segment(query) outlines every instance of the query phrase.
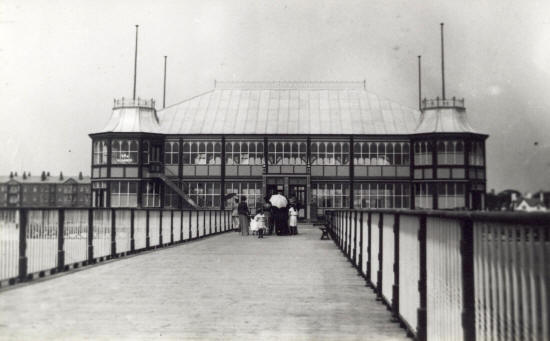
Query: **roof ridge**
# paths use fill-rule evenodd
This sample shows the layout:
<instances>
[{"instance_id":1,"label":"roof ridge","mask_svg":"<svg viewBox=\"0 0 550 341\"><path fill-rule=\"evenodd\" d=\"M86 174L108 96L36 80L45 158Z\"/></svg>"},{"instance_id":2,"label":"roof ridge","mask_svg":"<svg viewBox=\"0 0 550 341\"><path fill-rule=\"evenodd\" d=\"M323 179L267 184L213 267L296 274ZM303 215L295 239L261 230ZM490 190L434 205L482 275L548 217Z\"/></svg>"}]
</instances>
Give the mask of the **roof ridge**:
<instances>
[{"instance_id":1,"label":"roof ridge","mask_svg":"<svg viewBox=\"0 0 550 341\"><path fill-rule=\"evenodd\" d=\"M365 81L216 81L215 85L215 89L238 89L242 90L247 89L254 90L252 89L278 90L301 89L315 89L322 90L358 88L365 89Z\"/></svg>"}]
</instances>

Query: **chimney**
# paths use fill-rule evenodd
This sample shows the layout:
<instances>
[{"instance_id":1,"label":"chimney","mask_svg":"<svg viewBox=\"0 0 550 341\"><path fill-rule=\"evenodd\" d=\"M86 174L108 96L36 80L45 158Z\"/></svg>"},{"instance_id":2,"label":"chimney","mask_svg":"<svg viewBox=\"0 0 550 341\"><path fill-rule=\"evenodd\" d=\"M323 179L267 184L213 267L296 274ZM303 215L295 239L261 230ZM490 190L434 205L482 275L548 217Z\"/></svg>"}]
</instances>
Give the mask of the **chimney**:
<instances>
[{"instance_id":1,"label":"chimney","mask_svg":"<svg viewBox=\"0 0 550 341\"><path fill-rule=\"evenodd\" d=\"M63 180L63 174L64 173L60 172L59 180Z\"/></svg>"},{"instance_id":2,"label":"chimney","mask_svg":"<svg viewBox=\"0 0 550 341\"><path fill-rule=\"evenodd\" d=\"M27 179L26 173L24 171L22 177L24 178L22 179Z\"/></svg>"},{"instance_id":3,"label":"chimney","mask_svg":"<svg viewBox=\"0 0 550 341\"><path fill-rule=\"evenodd\" d=\"M50 173L49 170L46 174L47 177L50 177Z\"/></svg>"},{"instance_id":4,"label":"chimney","mask_svg":"<svg viewBox=\"0 0 550 341\"><path fill-rule=\"evenodd\" d=\"M10 175L9 176L11 180L14 176L13 171L10 171Z\"/></svg>"},{"instance_id":5,"label":"chimney","mask_svg":"<svg viewBox=\"0 0 550 341\"><path fill-rule=\"evenodd\" d=\"M83 180L83 177L82 172L79 172L78 178L79 180Z\"/></svg>"},{"instance_id":6,"label":"chimney","mask_svg":"<svg viewBox=\"0 0 550 341\"><path fill-rule=\"evenodd\" d=\"M42 170L41 177L41 181L45 181L46 179L46 173L43 171Z\"/></svg>"},{"instance_id":7,"label":"chimney","mask_svg":"<svg viewBox=\"0 0 550 341\"><path fill-rule=\"evenodd\" d=\"M28 177L31 177L31 172L29 170L28 175Z\"/></svg>"},{"instance_id":8,"label":"chimney","mask_svg":"<svg viewBox=\"0 0 550 341\"><path fill-rule=\"evenodd\" d=\"M14 176L17 177L18 175L17 171L16 170Z\"/></svg>"}]
</instances>

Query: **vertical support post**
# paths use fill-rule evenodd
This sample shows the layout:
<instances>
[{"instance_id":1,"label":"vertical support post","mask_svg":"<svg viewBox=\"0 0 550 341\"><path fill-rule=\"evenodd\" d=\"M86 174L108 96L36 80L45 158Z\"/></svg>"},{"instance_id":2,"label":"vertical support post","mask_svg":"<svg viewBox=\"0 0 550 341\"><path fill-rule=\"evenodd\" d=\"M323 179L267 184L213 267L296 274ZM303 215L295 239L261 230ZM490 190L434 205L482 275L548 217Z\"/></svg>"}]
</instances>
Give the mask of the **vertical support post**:
<instances>
[{"instance_id":1,"label":"vertical support post","mask_svg":"<svg viewBox=\"0 0 550 341\"><path fill-rule=\"evenodd\" d=\"M148 250L150 247L150 230L149 232L150 225L149 227L150 211L148 210L146 210L146 249Z\"/></svg>"},{"instance_id":2,"label":"vertical support post","mask_svg":"<svg viewBox=\"0 0 550 341\"><path fill-rule=\"evenodd\" d=\"M352 258L354 266L357 267L357 256L356 258L357 252L357 218L358 212L356 211L354 212L353 213L353 230L354 228L353 239Z\"/></svg>"},{"instance_id":3,"label":"vertical support post","mask_svg":"<svg viewBox=\"0 0 550 341\"><path fill-rule=\"evenodd\" d=\"M419 303L419 308L417 311L417 341L427 341L427 246L427 218L425 214L420 215L420 224L418 233L419 247L419 279L418 286L420 302Z\"/></svg>"},{"instance_id":4,"label":"vertical support post","mask_svg":"<svg viewBox=\"0 0 550 341\"><path fill-rule=\"evenodd\" d=\"M135 46L135 50L134 69L134 73L133 92L133 98L135 101L136 95L136 90L137 70L137 60L138 40L138 29L139 25L135 25L136 29Z\"/></svg>"},{"instance_id":5,"label":"vertical support post","mask_svg":"<svg viewBox=\"0 0 550 341\"><path fill-rule=\"evenodd\" d=\"M200 234L199 227L199 211L196 211L196 238L199 238Z\"/></svg>"},{"instance_id":6,"label":"vertical support post","mask_svg":"<svg viewBox=\"0 0 550 341\"><path fill-rule=\"evenodd\" d=\"M131 213L130 226L130 251L133 252L135 251L135 210L133 209L131 209L130 215Z\"/></svg>"},{"instance_id":7,"label":"vertical support post","mask_svg":"<svg viewBox=\"0 0 550 341\"><path fill-rule=\"evenodd\" d=\"M183 241L183 210L180 210L180 242Z\"/></svg>"},{"instance_id":8,"label":"vertical support post","mask_svg":"<svg viewBox=\"0 0 550 341\"><path fill-rule=\"evenodd\" d=\"M116 256L116 213L115 209L111 208L111 258L115 258Z\"/></svg>"},{"instance_id":9,"label":"vertical support post","mask_svg":"<svg viewBox=\"0 0 550 341\"><path fill-rule=\"evenodd\" d=\"M400 252L400 240L399 236L400 230L400 214L396 213L394 216L394 224L393 228L394 238L394 262L393 266L394 276L394 283L392 289L392 313L394 321L399 321L399 294L400 272L399 262Z\"/></svg>"},{"instance_id":10,"label":"vertical support post","mask_svg":"<svg viewBox=\"0 0 550 341\"><path fill-rule=\"evenodd\" d=\"M92 264L94 261L93 239L94 232L93 225L93 209L90 208L88 211L88 264Z\"/></svg>"},{"instance_id":11,"label":"vertical support post","mask_svg":"<svg viewBox=\"0 0 550 341\"><path fill-rule=\"evenodd\" d=\"M355 212L349 211L348 216L348 238L347 249L346 251L348 255L348 257L353 263L352 252L352 242L353 214Z\"/></svg>"},{"instance_id":12,"label":"vertical support post","mask_svg":"<svg viewBox=\"0 0 550 341\"><path fill-rule=\"evenodd\" d=\"M378 240L379 245L378 249L379 249L378 259L379 265L378 263L377 281L376 285L377 299L382 299L382 295L383 265L383 213L376 213L379 214L379 223L377 228L379 229L379 242Z\"/></svg>"},{"instance_id":13,"label":"vertical support post","mask_svg":"<svg viewBox=\"0 0 550 341\"><path fill-rule=\"evenodd\" d=\"M442 99L444 100L446 99L445 88L445 79L444 60L444 23L440 23L441 31L441 60L442 80Z\"/></svg>"},{"instance_id":14,"label":"vertical support post","mask_svg":"<svg viewBox=\"0 0 550 341\"><path fill-rule=\"evenodd\" d=\"M163 228L162 224L163 220L163 211L161 208L159 211L159 243L158 247L162 247L163 245L163 233L162 235Z\"/></svg>"},{"instance_id":15,"label":"vertical support post","mask_svg":"<svg viewBox=\"0 0 550 341\"><path fill-rule=\"evenodd\" d=\"M363 276L362 268L363 260L363 237L364 239L363 232L363 221L364 213L362 210L359 214L360 223L359 224L359 237L360 235L359 242L359 248L358 265L358 269L361 275Z\"/></svg>"},{"instance_id":16,"label":"vertical support post","mask_svg":"<svg viewBox=\"0 0 550 341\"><path fill-rule=\"evenodd\" d=\"M193 211L189 211L189 221L188 219L189 223L188 226L189 232L189 236L188 240L191 240L192 238L192 215Z\"/></svg>"},{"instance_id":17,"label":"vertical support post","mask_svg":"<svg viewBox=\"0 0 550 341\"><path fill-rule=\"evenodd\" d=\"M58 273L63 271L65 266L64 241L64 229L65 213L64 209L60 208L59 210L58 208L58 246L57 265L57 269Z\"/></svg>"},{"instance_id":18,"label":"vertical support post","mask_svg":"<svg viewBox=\"0 0 550 341\"><path fill-rule=\"evenodd\" d=\"M170 244L173 244L174 242L174 232L173 234L174 228L174 212L172 209L170 212Z\"/></svg>"},{"instance_id":19,"label":"vertical support post","mask_svg":"<svg viewBox=\"0 0 550 341\"><path fill-rule=\"evenodd\" d=\"M206 213L204 210L203 219L203 236L204 236L208 235L206 233Z\"/></svg>"},{"instance_id":20,"label":"vertical support post","mask_svg":"<svg viewBox=\"0 0 550 341\"><path fill-rule=\"evenodd\" d=\"M212 212L211 210L207 211L209 212L209 233L211 236L212 232Z\"/></svg>"},{"instance_id":21,"label":"vertical support post","mask_svg":"<svg viewBox=\"0 0 550 341\"><path fill-rule=\"evenodd\" d=\"M463 302L462 323L464 340L471 341L476 341L475 318L475 294L474 259L474 242L473 223L471 219L465 219L461 221L461 245L462 276Z\"/></svg>"},{"instance_id":22,"label":"vertical support post","mask_svg":"<svg viewBox=\"0 0 550 341\"><path fill-rule=\"evenodd\" d=\"M19 209L19 270L18 276L20 281L25 281L27 277L27 270L28 260L26 256L27 243L26 238L27 233L28 209L23 209Z\"/></svg>"},{"instance_id":23,"label":"vertical support post","mask_svg":"<svg viewBox=\"0 0 550 341\"><path fill-rule=\"evenodd\" d=\"M368 229L367 246L367 258L366 269L367 285L369 285L371 276L371 266L372 262L371 253L371 247L372 231L371 226L372 216L372 212L368 212L367 229Z\"/></svg>"}]
</instances>

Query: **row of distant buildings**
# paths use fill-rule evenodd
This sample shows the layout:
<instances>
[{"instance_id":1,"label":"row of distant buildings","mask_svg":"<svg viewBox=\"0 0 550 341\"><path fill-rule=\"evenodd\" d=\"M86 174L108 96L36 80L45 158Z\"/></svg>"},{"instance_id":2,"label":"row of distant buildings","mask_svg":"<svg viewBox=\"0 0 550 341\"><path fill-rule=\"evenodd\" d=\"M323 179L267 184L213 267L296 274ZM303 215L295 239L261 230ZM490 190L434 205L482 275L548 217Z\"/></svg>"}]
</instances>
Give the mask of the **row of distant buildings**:
<instances>
[{"instance_id":1,"label":"row of distant buildings","mask_svg":"<svg viewBox=\"0 0 550 341\"><path fill-rule=\"evenodd\" d=\"M0 207L91 207L91 184L89 176L83 176L81 172L76 176L64 176L62 172L57 176L51 176L49 172L43 172L38 176L34 176L24 171L22 175L13 172L6 176L0 176Z\"/></svg>"},{"instance_id":2,"label":"row of distant buildings","mask_svg":"<svg viewBox=\"0 0 550 341\"><path fill-rule=\"evenodd\" d=\"M550 210L550 191L544 191L542 190L535 193L529 193L523 194L516 190L507 189L496 194L494 190L487 194L487 210L510 211L524 211L529 212L546 211Z\"/></svg>"}]
</instances>

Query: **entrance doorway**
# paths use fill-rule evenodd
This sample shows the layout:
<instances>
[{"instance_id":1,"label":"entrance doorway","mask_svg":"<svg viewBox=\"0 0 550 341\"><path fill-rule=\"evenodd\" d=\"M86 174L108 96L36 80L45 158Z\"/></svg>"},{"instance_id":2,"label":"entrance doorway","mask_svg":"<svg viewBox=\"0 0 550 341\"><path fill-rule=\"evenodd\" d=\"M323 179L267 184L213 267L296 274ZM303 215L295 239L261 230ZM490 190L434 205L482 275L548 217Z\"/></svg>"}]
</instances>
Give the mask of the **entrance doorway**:
<instances>
[{"instance_id":1,"label":"entrance doorway","mask_svg":"<svg viewBox=\"0 0 550 341\"><path fill-rule=\"evenodd\" d=\"M306 198L306 186L304 185L289 185L289 198L295 197L297 200L298 213L298 217L301 219L305 219L307 215Z\"/></svg>"}]
</instances>

